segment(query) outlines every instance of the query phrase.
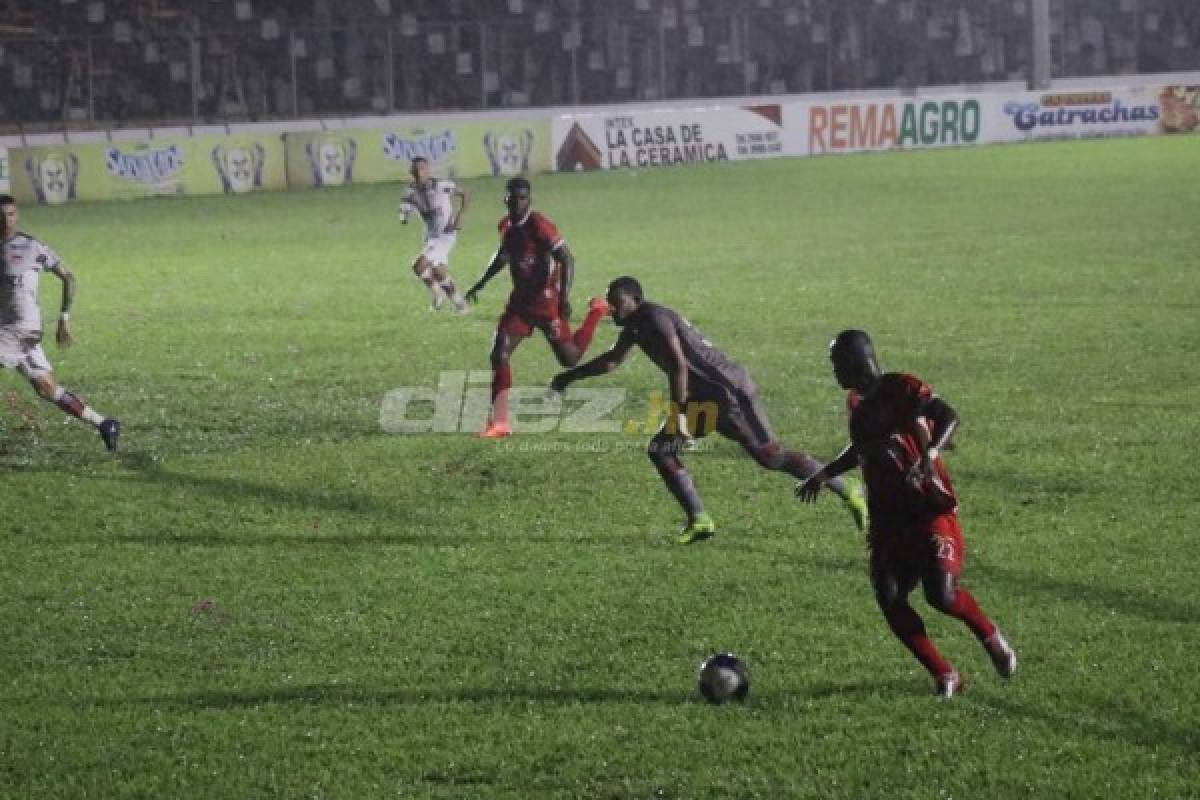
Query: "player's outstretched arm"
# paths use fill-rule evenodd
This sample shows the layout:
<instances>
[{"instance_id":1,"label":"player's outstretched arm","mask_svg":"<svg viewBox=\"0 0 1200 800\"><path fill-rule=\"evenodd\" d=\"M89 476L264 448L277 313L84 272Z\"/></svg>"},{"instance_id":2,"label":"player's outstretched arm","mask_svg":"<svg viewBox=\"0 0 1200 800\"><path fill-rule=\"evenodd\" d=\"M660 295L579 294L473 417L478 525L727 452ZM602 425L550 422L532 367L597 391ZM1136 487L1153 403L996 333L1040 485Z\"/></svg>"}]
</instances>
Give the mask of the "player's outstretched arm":
<instances>
[{"instance_id":1,"label":"player's outstretched arm","mask_svg":"<svg viewBox=\"0 0 1200 800\"><path fill-rule=\"evenodd\" d=\"M486 268L484 273L466 293L465 298L468 302L474 304L478 302L478 294L494 276L500 272L507 263L507 257L502 249L498 249Z\"/></svg>"},{"instance_id":2,"label":"player's outstretched arm","mask_svg":"<svg viewBox=\"0 0 1200 800\"><path fill-rule=\"evenodd\" d=\"M820 470L801 483L796 484L795 493L798 498L805 502L814 502L822 486L830 480L837 477L858 465L857 451L853 444L849 444L846 448Z\"/></svg>"},{"instance_id":3,"label":"player's outstretched arm","mask_svg":"<svg viewBox=\"0 0 1200 800\"><path fill-rule=\"evenodd\" d=\"M76 284L74 274L61 262L49 270L63 282L63 288L60 311L56 332L56 343L63 348L69 347L73 343L69 323L69 312L73 304L75 294Z\"/></svg>"},{"instance_id":4,"label":"player's outstretched arm","mask_svg":"<svg viewBox=\"0 0 1200 800\"><path fill-rule=\"evenodd\" d=\"M564 371L555 376L551 383L551 391L562 392L571 384L579 380L604 374L617 368L626 358L632 346L632 342L620 337L610 349L601 354L582 365Z\"/></svg>"}]
</instances>

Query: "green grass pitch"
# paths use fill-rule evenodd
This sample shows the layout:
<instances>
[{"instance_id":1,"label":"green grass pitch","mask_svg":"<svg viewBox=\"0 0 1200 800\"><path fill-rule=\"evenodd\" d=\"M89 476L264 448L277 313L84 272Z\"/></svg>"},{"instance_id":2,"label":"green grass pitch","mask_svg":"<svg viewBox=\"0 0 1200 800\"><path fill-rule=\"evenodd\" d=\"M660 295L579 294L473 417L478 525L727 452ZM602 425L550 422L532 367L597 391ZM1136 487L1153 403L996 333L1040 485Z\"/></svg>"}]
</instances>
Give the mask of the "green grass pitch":
<instances>
[{"instance_id":1,"label":"green grass pitch","mask_svg":"<svg viewBox=\"0 0 1200 800\"><path fill-rule=\"evenodd\" d=\"M470 317L433 316L409 266L421 233L395 222L396 186L205 199L171 199L24 211L23 227L54 246L79 275L74 349L46 348L62 383L126 424L121 455L110 458L93 432L38 400L12 371L0 377L0 798L1176 798L1200 796L1196 446L1200 431L1200 141L1194 137L1065 143L733 164L674 170L534 177L534 204L556 221L578 258L575 315L618 274L639 276L649 297L677 308L756 377L781 438L826 459L844 443L844 410L825 355L830 336L850 325L873 332L884 366L925 376L964 419L949 465L959 490L969 554L964 579L1020 652L1020 672L1005 684L965 628L913 599L934 637L970 682L962 698L939 703L925 674L891 636L871 599L861 538L832 497L800 507L786 478L762 471L727 442L687 459L720 530L712 541L684 549L671 543L681 517L642 452L644 434L527 434L513 451L463 435L387 435L380 429L381 400L394 388L435 386L442 370L482 370L508 283L499 275ZM452 267L464 287L495 250L502 180L469 181L474 197ZM719 648L746 658L754 684L744 707L708 707L694 695L694 668ZM579 386L628 390L618 419L639 419L664 378L637 355L619 371ZM513 359L517 386L543 387L557 370L545 342L532 338ZM45 279L42 304L53 314L59 285ZM616 330L604 321L591 353L610 345Z\"/></svg>"}]
</instances>

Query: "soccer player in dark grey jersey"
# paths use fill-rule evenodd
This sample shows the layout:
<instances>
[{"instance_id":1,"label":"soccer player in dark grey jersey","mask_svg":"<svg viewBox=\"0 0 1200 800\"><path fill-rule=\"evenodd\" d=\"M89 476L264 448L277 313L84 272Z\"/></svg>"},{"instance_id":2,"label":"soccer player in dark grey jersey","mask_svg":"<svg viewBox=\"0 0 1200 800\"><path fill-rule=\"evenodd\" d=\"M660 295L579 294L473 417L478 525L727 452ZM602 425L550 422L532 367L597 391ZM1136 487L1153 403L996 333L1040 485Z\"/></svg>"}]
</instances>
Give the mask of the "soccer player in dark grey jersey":
<instances>
[{"instance_id":1,"label":"soccer player in dark grey jersey","mask_svg":"<svg viewBox=\"0 0 1200 800\"><path fill-rule=\"evenodd\" d=\"M618 367L636 344L669 378L671 410L663 426L650 441L647 454L687 516L687 523L676 541L684 545L707 538L715 532L715 524L703 504L691 478L678 455L691 447L694 435L703 436L714 430L739 444L764 468L785 472L804 481L824 466L804 452L786 449L774 435L756 387L746 370L726 357L675 311L645 300L638 280L621 276L609 285L607 299L615 323L623 330L612 348L583 365L561 372L552 382L552 389L560 392L579 379L604 374ZM842 497L860 529L866 526L866 506L860 488L839 484L825 484Z\"/></svg>"}]
</instances>

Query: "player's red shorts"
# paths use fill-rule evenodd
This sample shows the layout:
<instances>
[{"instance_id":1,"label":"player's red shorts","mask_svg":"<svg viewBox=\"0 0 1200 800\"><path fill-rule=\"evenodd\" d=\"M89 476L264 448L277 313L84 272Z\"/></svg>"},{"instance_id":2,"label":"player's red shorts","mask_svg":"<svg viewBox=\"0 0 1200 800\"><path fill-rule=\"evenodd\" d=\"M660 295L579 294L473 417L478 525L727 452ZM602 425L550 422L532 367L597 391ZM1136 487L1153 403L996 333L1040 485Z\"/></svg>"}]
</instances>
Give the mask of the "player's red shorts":
<instances>
[{"instance_id":1,"label":"player's red shorts","mask_svg":"<svg viewBox=\"0 0 1200 800\"><path fill-rule=\"evenodd\" d=\"M569 323L560 316L556 309L550 313L548 309L527 309L515 308L511 305L506 307L497 325L498 332L520 339L527 337L536 329L541 330L547 339L555 344L570 340L571 334Z\"/></svg>"},{"instance_id":2,"label":"player's red shorts","mask_svg":"<svg viewBox=\"0 0 1200 800\"><path fill-rule=\"evenodd\" d=\"M908 526L889 528L872 523L867 539L872 575L881 569L902 576L917 578L935 569L958 577L962 572L964 557L964 545L962 533L956 513L947 513Z\"/></svg>"}]
</instances>

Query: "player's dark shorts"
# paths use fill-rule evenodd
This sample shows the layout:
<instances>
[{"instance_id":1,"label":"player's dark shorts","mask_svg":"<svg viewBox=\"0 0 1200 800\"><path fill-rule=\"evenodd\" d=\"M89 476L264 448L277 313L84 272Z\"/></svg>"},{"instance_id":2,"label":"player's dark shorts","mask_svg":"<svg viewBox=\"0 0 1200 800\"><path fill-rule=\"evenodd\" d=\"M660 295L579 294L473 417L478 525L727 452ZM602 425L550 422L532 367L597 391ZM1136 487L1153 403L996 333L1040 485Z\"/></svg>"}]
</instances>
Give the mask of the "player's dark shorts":
<instances>
[{"instance_id":1,"label":"player's dark shorts","mask_svg":"<svg viewBox=\"0 0 1200 800\"><path fill-rule=\"evenodd\" d=\"M897 527L885 527L873 519L867 538L871 576L886 572L913 581L934 570L957 576L961 575L965 553L962 533L956 513L946 513L928 519Z\"/></svg>"},{"instance_id":2,"label":"player's dark shorts","mask_svg":"<svg viewBox=\"0 0 1200 800\"><path fill-rule=\"evenodd\" d=\"M498 321L497 332L519 339L530 336L535 329L540 330L549 341L556 343L565 342L571 338L570 324L561 317L556 308L552 310L544 307L531 309L514 307L509 305Z\"/></svg>"},{"instance_id":3,"label":"player's dark shorts","mask_svg":"<svg viewBox=\"0 0 1200 800\"><path fill-rule=\"evenodd\" d=\"M733 440L758 446L764 446L775 441L765 407L760 398L756 387L748 375L742 375L724 385L694 382L689 397L689 423L694 436L706 435L714 430L724 436ZM715 423L711 420L715 408Z\"/></svg>"}]
</instances>

